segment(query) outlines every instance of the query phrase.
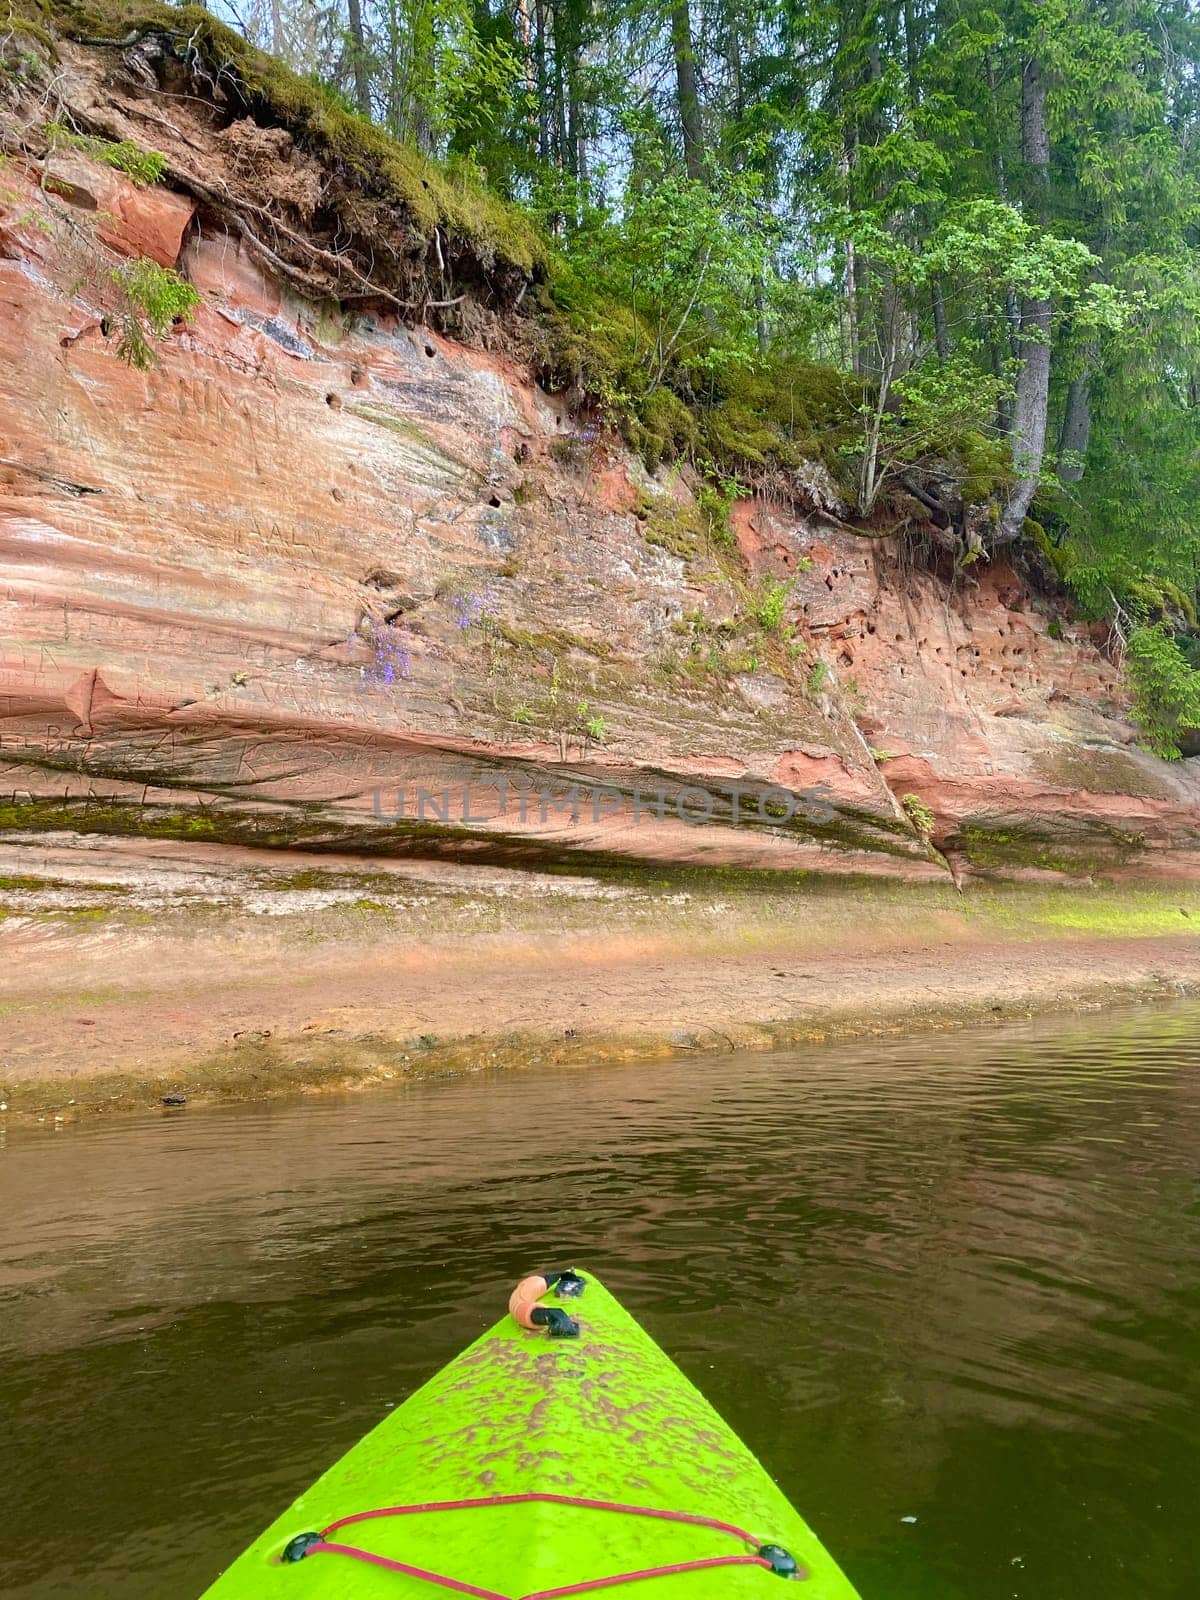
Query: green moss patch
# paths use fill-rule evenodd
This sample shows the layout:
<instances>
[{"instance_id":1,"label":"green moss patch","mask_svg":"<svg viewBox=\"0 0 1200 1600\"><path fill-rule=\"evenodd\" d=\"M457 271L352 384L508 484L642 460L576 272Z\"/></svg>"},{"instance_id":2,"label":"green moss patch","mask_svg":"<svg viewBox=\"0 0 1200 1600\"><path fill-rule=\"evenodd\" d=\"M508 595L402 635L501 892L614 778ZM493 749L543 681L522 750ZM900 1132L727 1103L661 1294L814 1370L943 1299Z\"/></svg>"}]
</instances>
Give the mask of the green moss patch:
<instances>
[{"instance_id":1,"label":"green moss patch","mask_svg":"<svg viewBox=\"0 0 1200 1600\"><path fill-rule=\"evenodd\" d=\"M1029 870L1058 873L1072 877L1103 877L1135 866L1147 847L1144 836L1097 822L1053 829L983 817L962 821L956 834L945 842L945 848L961 851L975 869L984 873Z\"/></svg>"},{"instance_id":2,"label":"green moss patch","mask_svg":"<svg viewBox=\"0 0 1200 1600\"><path fill-rule=\"evenodd\" d=\"M646 352L654 347L653 329L630 307L595 287L570 263L555 256L538 297L540 317L540 376L548 387L566 392L575 403L597 402L651 469L664 462L687 458L712 474L759 479L792 472L805 461L820 460L839 481L846 472L843 450L855 437L862 394L860 381L833 368L793 358L772 359L757 369L728 374L721 388L691 389L685 373L674 374L670 382L653 387Z\"/></svg>"},{"instance_id":3,"label":"green moss patch","mask_svg":"<svg viewBox=\"0 0 1200 1600\"><path fill-rule=\"evenodd\" d=\"M165 159L159 152L145 149L129 139L114 141L76 133L60 122L50 122L46 128L47 136L54 146L77 150L88 157L123 173L139 186L147 186L161 181L165 168Z\"/></svg>"},{"instance_id":4,"label":"green moss patch","mask_svg":"<svg viewBox=\"0 0 1200 1600\"><path fill-rule=\"evenodd\" d=\"M690 560L698 553L707 530L698 508L690 502L678 502L669 495L655 497L644 495L639 498L638 513L647 545L662 549L682 560Z\"/></svg>"}]
</instances>

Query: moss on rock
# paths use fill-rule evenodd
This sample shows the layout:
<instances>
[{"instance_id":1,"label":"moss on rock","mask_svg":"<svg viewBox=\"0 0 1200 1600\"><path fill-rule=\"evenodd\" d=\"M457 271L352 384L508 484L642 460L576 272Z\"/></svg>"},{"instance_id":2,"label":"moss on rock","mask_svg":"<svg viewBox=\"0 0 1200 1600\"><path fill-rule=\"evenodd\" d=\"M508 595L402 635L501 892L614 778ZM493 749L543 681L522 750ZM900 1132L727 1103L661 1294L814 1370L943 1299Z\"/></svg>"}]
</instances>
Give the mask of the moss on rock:
<instances>
[{"instance_id":1,"label":"moss on rock","mask_svg":"<svg viewBox=\"0 0 1200 1600\"><path fill-rule=\"evenodd\" d=\"M982 816L964 820L953 837L946 841L946 847L962 852L976 871L1002 873L1031 870L1084 878L1109 876L1129 868L1146 849L1145 837L1096 821L1056 829L1018 821Z\"/></svg>"}]
</instances>

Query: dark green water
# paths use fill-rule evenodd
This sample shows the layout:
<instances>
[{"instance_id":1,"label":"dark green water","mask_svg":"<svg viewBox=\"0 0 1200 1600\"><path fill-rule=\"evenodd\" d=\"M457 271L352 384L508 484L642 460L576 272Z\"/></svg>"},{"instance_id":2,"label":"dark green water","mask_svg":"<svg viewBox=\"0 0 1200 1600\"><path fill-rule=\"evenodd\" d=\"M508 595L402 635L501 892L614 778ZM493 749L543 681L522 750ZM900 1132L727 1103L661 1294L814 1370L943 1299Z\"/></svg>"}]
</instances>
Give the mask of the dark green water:
<instances>
[{"instance_id":1,"label":"dark green water","mask_svg":"<svg viewBox=\"0 0 1200 1600\"><path fill-rule=\"evenodd\" d=\"M394 1403L502 1311L511 1280L527 1268L575 1258L598 1269L764 1460L871 1600L1162 1600L1200 1596L1200 1008L1193 1005L1057 1025L812 1051L425 1083L382 1095L150 1118L12 1136L0 1150L0 1592L9 1600L188 1600L300 1488Z\"/></svg>"}]
</instances>

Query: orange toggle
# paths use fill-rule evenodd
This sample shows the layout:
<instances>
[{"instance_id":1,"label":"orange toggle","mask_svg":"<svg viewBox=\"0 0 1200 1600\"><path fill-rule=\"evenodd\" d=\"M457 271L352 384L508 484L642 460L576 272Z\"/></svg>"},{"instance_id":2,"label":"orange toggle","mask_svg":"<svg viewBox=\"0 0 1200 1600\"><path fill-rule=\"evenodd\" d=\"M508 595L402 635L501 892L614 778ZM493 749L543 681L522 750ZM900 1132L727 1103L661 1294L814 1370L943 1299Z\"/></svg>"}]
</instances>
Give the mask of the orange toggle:
<instances>
[{"instance_id":1,"label":"orange toggle","mask_svg":"<svg viewBox=\"0 0 1200 1600\"><path fill-rule=\"evenodd\" d=\"M548 1291L549 1286L545 1278L537 1274L528 1276L520 1281L509 1298L509 1312L520 1326L529 1329L535 1328L531 1315L540 1300Z\"/></svg>"}]
</instances>

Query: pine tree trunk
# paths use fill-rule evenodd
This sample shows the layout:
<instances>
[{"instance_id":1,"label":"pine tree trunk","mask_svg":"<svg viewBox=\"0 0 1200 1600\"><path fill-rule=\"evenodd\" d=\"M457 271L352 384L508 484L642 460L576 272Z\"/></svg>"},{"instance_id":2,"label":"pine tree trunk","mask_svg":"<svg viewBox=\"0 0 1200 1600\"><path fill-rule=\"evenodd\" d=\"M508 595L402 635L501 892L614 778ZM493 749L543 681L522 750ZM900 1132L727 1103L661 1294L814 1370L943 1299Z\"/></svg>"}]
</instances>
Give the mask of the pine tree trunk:
<instances>
[{"instance_id":1,"label":"pine tree trunk","mask_svg":"<svg viewBox=\"0 0 1200 1600\"><path fill-rule=\"evenodd\" d=\"M671 36L676 75L678 108L683 138L685 168L689 179L701 182L705 181L706 169L694 48L688 0L673 0L671 12Z\"/></svg>"},{"instance_id":2,"label":"pine tree trunk","mask_svg":"<svg viewBox=\"0 0 1200 1600\"><path fill-rule=\"evenodd\" d=\"M577 87L572 88L572 118L574 129L572 137L575 154L575 175L586 194L590 175L587 130L581 107L578 100Z\"/></svg>"},{"instance_id":3,"label":"pine tree trunk","mask_svg":"<svg viewBox=\"0 0 1200 1600\"><path fill-rule=\"evenodd\" d=\"M559 171L570 170L571 160L568 151L568 141L565 74L564 67L567 48L563 35L564 30L559 3L555 0L552 10L554 76L554 109L555 163Z\"/></svg>"},{"instance_id":4,"label":"pine tree trunk","mask_svg":"<svg viewBox=\"0 0 1200 1600\"><path fill-rule=\"evenodd\" d=\"M566 75L568 163L569 169L576 180L585 181L587 173L586 149L579 93L579 46L577 38L573 36L569 44Z\"/></svg>"},{"instance_id":5,"label":"pine tree trunk","mask_svg":"<svg viewBox=\"0 0 1200 1600\"><path fill-rule=\"evenodd\" d=\"M371 117L371 105L368 65L362 15L361 0L348 0L348 29L351 41L351 65L354 83L355 101L358 110L364 117Z\"/></svg>"},{"instance_id":6,"label":"pine tree trunk","mask_svg":"<svg viewBox=\"0 0 1200 1600\"><path fill-rule=\"evenodd\" d=\"M546 0L536 0L536 59L537 81L538 151L542 161L549 161L551 145L550 122L550 103L547 68L547 23Z\"/></svg>"},{"instance_id":7,"label":"pine tree trunk","mask_svg":"<svg viewBox=\"0 0 1200 1600\"><path fill-rule=\"evenodd\" d=\"M1059 442L1058 476L1063 483L1077 482L1083 477L1084 461L1089 443L1092 419L1090 386L1091 374L1090 367L1072 380L1069 384L1063 421Z\"/></svg>"},{"instance_id":8,"label":"pine tree trunk","mask_svg":"<svg viewBox=\"0 0 1200 1600\"><path fill-rule=\"evenodd\" d=\"M532 57L531 24L528 0L517 0L517 16L518 30L521 42L524 77L526 88L531 95L534 91L535 84Z\"/></svg>"},{"instance_id":9,"label":"pine tree trunk","mask_svg":"<svg viewBox=\"0 0 1200 1600\"><path fill-rule=\"evenodd\" d=\"M935 278L931 285L931 295L936 347L939 362L945 364L949 358L950 351L943 290L940 279Z\"/></svg>"},{"instance_id":10,"label":"pine tree trunk","mask_svg":"<svg viewBox=\"0 0 1200 1600\"><path fill-rule=\"evenodd\" d=\"M1052 302L1048 299L1025 299L1021 305L1020 322L1023 357L1018 379L1012 431L1012 451L1017 480L1001 516L1001 535L1007 542L1019 538L1038 482L1044 454L1050 383ZM1050 148L1046 117L1046 80L1039 60L1031 56L1024 65L1021 89L1021 147L1030 187L1031 210L1041 220L1045 219L1050 157Z\"/></svg>"}]
</instances>

